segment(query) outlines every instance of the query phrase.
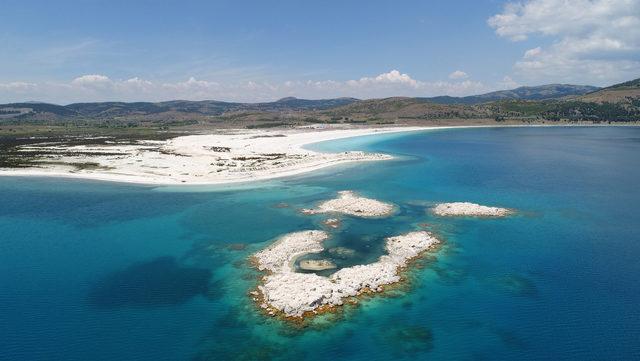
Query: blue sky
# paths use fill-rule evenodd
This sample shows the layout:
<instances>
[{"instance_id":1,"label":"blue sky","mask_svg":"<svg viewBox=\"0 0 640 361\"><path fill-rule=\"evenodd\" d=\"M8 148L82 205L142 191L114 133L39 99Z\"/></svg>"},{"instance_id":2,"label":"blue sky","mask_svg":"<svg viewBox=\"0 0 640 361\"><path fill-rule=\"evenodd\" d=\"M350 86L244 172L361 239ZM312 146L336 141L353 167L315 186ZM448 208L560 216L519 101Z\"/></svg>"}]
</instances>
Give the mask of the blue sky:
<instances>
[{"instance_id":1,"label":"blue sky","mask_svg":"<svg viewBox=\"0 0 640 361\"><path fill-rule=\"evenodd\" d=\"M465 95L518 86L560 82L605 85L640 76L640 0L530 0L518 3L503 1L229 1L27 1L3 0L0 16L0 102L38 100L65 103L79 101L121 100L213 99L251 101L273 100L283 96L318 98L349 96L364 98L404 95L410 96Z\"/></svg>"}]
</instances>

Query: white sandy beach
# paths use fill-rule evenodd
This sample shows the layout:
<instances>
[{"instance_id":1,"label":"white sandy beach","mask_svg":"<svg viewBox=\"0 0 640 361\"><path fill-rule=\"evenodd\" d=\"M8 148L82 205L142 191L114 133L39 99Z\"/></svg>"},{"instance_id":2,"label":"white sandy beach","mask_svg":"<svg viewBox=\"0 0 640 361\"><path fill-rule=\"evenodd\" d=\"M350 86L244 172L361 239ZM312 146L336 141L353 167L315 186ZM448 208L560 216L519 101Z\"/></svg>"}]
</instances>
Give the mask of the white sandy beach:
<instances>
[{"instance_id":1,"label":"white sandy beach","mask_svg":"<svg viewBox=\"0 0 640 361\"><path fill-rule=\"evenodd\" d=\"M37 150L60 152L60 155L49 156L39 168L0 169L0 176L51 176L158 185L199 185L231 183L270 179L300 174L326 167L351 162L387 160L393 158L388 155L355 151L336 153L322 153L303 148L311 143L367 135L425 130L434 128L420 127L392 127L386 128L335 129L322 130L310 128L303 128L284 130L249 130L221 131L215 134L182 136L165 141L141 141L136 144L118 144L70 146L65 147L48 144L23 146L22 151ZM77 169L73 163L97 163L98 166L87 169Z\"/></svg>"}]
</instances>

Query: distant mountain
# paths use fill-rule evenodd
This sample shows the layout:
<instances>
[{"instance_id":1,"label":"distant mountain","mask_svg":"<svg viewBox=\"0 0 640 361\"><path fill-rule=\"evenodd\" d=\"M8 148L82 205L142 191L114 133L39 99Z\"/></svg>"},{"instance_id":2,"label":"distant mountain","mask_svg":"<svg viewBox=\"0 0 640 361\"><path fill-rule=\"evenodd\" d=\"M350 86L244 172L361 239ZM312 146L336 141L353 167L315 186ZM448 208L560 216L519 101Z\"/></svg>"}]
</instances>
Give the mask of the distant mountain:
<instances>
[{"instance_id":1,"label":"distant mountain","mask_svg":"<svg viewBox=\"0 0 640 361\"><path fill-rule=\"evenodd\" d=\"M422 98L434 103L443 104L465 104L470 105L503 100L537 100L556 99L571 96L583 95L601 88L590 86L563 84L548 84L550 85L533 86L529 87L525 86L510 90L497 91L479 95L460 97L442 96L427 98Z\"/></svg>"},{"instance_id":2,"label":"distant mountain","mask_svg":"<svg viewBox=\"0 0 640 361\"><path fill-rule=\"evenodd\" d=\"M248 111L289 111L312 110L322 110L352 103L359 100L352 98L344 98L313 100L300 99L292 97L287 97L274 102L252 103L242 103L207 100L203 101L191 101L179 100L154 103L146 102L125 103L119 102L81 103L71 104L65 107L85 116L120 116L138 114L155 114L165 112L173 112L194 113L206 115L220 115L227 112Z\"/></svg>"},{"instance_id":3,"label":"distant mountain","mask_svg":"<svg viewBox=\"0 0 640 361\"><path fill-rule=\"evenodd\" d=\"M158 119L164 117L168 119L205 116L218 116L229 113L244 112L284 112L319 111L350 104L359 100L354 98L345 98L310 100L288 97L274 102L252 103L243 103L212 101L193 101L179 100L160 102L110 102L76 103L63 106L44 103L15 103L0 105L0 119L15 118L30 120L50 120L75 118L89 120L124 118L138 119L143 118Z\"/></svg>"},{"instance_id":4,"label":"distant mountain","mask_svg":"<svg viewBox=\"0 0 640 361\"><path fill-rule=\"evenodd\" d=\"M507 119L525 121L547 120L556 121L562 120L577 121L618 121L623 122L640 120L640 79L600 89L589 86L559 85L549 85L534 87L522 87L511 90L494 92L481 95L465 97L406 98L400 97L366 100L328 110L324 112L333 119L366 120L370 122L413 121L429 121L451 119L493 119L500 121Z\"/></svg>"},{"instance_id":5,"label":"distant mountain","mask_svg":"<svg viewBox=\"0 0 640 361\"><path fill-rule=\"evenodd\" d=\"M350 104L359 101L359 99L346 97L341 98L318 100L312 100L300 99L293 97L286 97L272 103L262 103L256 104L256 106L274 109L280 107L287 109L298 110L322 110L336 107Z\"/></svg>"},{"instance_id":6,"label":"distant mountain","mask_svg":"<svg viewBox=\"0 0 640 361\"><path fill-rule=\"evenodd\" d=\"M155 127L174 127L198 125L210 125L232 127L270 127L316 123L356 123L389 124L410 122L414 124L426 124L433 121L475 119L502 121L506 120L526 122L537 121L640 121L640 78L605 88L559 84L519 88L466 97L443 97L423 98L399 97L362 100L347 98L311 100L288 97L273 102L253 103L226 102L209 100L201 101L176 100L161 102L113 102L77 103L64 106L42 103L16 103L0 105L0 124L74 124L83 126L124 127L150 126Z\"/></svg>"},{"instance_id":7,"label":"distant mountain","mask_svg":"<svg viewBox=\"0 0 640 361\"><path fill-rule=\"evenodd\" d=\"M0 116L14 114L14 116L23 116L27 114L44 113L62 117L71 117L77 115L77 112L64 106L46 103L34 102L26 102L22 103L13 103L0 105Z\"/></svg>"}]
</instances>

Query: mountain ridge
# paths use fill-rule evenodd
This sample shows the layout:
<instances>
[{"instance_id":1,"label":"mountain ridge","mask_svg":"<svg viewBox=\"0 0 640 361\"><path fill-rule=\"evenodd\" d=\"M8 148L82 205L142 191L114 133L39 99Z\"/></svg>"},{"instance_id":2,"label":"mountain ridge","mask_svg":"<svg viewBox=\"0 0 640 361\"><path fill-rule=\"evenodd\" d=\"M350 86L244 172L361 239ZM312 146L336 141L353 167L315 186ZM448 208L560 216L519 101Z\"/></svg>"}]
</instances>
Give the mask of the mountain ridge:
<instances>
[{"instance_id":1,"label":"mountain ridge","mask_svg":"<svg viewBox=\"0 0 640 361\"><path fill-rule=\"evenodd\" d=\"M207 100L198 101L176 100L157 102L92 102L61 105L42 103L12 103L0 105L0 123L55 124L63 123L76 124L100 124L109 126L113 124L167 126L202 124L253 125L273 126L290 124L335 122L382 123L386 124L405 120L418 121L430 121L442 119L519 119L525 121L536 119L558 120L625 121L640 120L640 78L603 88L582 85L556 84L511 89L464 97L396 97L361 100L347 97L315 100L287 97L271 102L248 103Z\"/></svg>"},{"instance_id":2,"label":"mountain ridge","mask_svg":"<svg viewBox=\"0 0 640 361\"><path fill-rule=\"evenodd\" d=\"M586 85L558 84L548 84L537 86L523 86L513 89L496 91L483 94L460 97L443 96L424 98L435 103L442 104L464 104L471 105L501 100L517 99L522 100L541 100L554 99L571 96L582 95L602 89L598 87Z\"/></svg>"}]
</instances>

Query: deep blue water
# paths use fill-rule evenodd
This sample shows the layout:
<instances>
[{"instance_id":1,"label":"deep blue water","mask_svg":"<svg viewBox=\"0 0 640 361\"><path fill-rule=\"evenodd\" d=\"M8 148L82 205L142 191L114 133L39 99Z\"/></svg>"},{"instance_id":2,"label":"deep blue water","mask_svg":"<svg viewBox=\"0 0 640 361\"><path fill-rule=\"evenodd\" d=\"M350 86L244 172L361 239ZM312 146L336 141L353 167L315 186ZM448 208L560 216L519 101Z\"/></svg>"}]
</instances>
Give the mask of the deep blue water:
<instances>
[{"instance_id":1,"label":"deep blue water","mask_svg":"<svg viewBox=\"0 0 640 361\"><path fill-rule=\"evenodd\" d=\"M624 360L640 359L640 128L571 128L494 128L443 130L413 134L354 138L315 145L325 150L364 149L397 154L399 160L329 168L304 177L263 183L257 188L161 188L54 179L0 178L0 360L251 360L264 359L327 360L394 360L398 359L461 360L503 359ZM399 205L400 213L387 220L346 219L327 245L355 249L353 258L335 260L342 266L369 262L381 254L383 237L426 226L444 240L444 246L411 273L409 286L336 314L321 318L302 330L262 316L246 295L256 283L256 274L244 260L282 233L320 227L323 216L302 216L297 211L346 188ZM427 213L428 206L438 201L470 201L519 209L519 215L505 219L440 219Z\"/></svg>"}]
</instances>

